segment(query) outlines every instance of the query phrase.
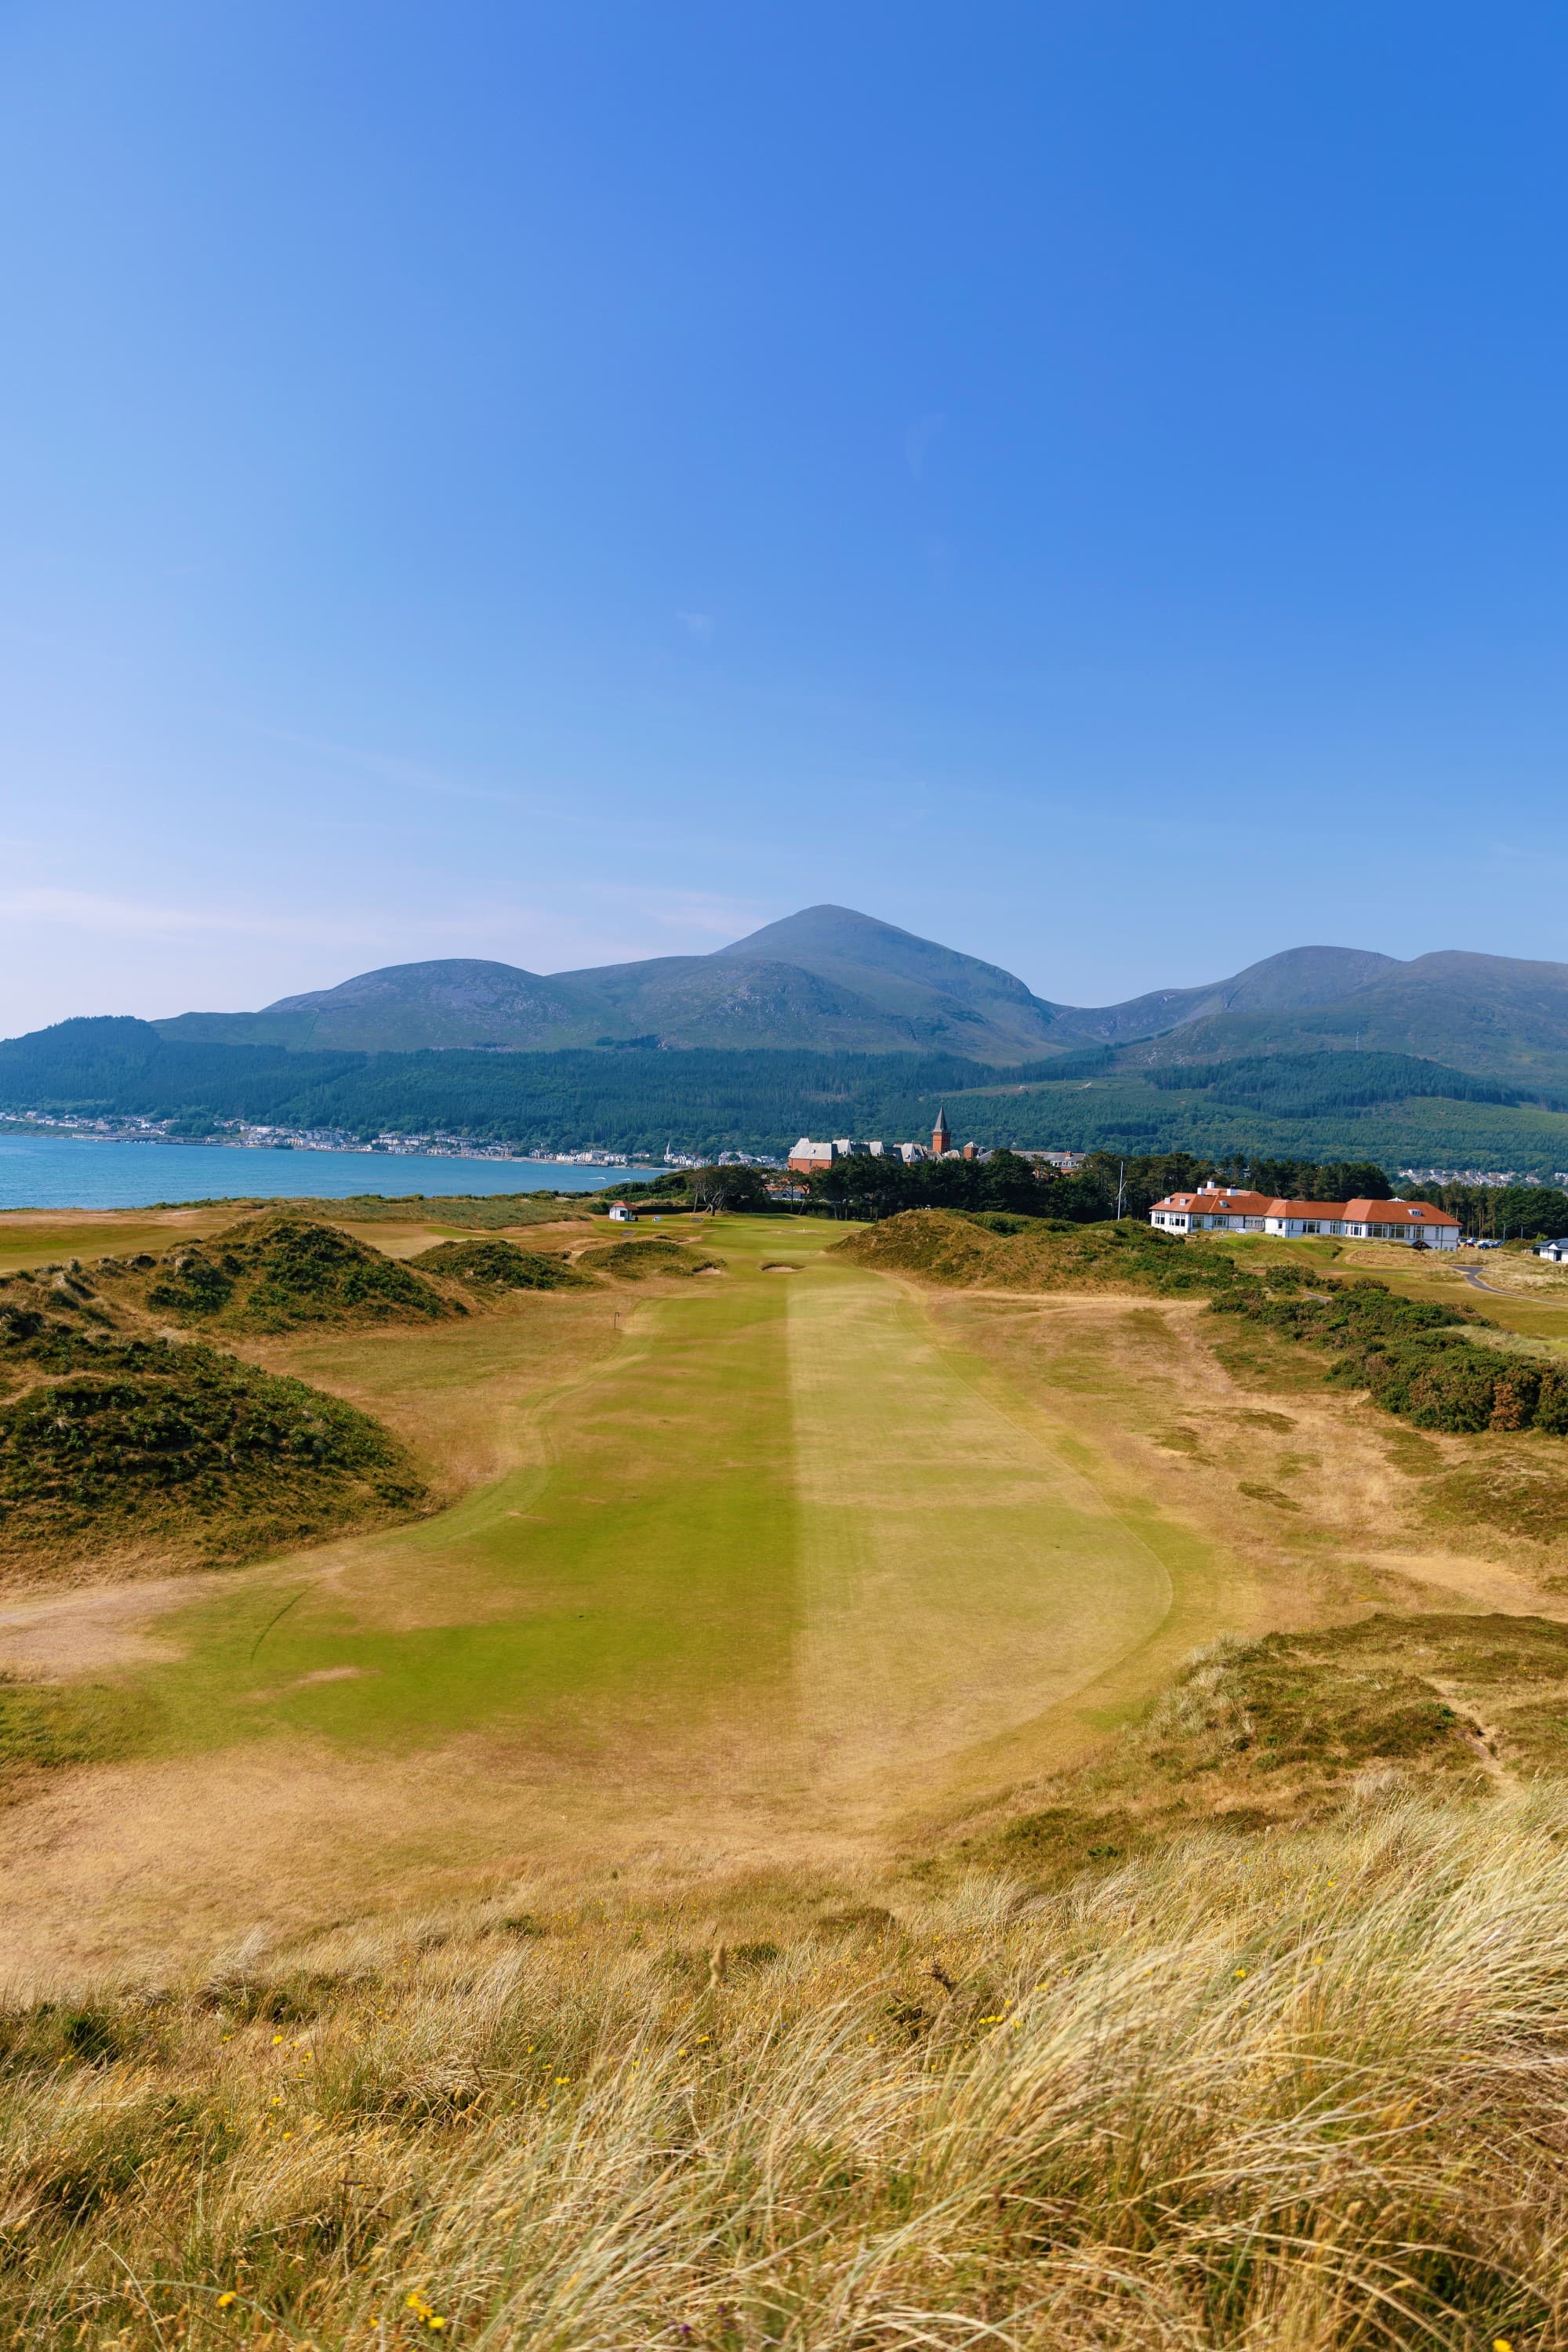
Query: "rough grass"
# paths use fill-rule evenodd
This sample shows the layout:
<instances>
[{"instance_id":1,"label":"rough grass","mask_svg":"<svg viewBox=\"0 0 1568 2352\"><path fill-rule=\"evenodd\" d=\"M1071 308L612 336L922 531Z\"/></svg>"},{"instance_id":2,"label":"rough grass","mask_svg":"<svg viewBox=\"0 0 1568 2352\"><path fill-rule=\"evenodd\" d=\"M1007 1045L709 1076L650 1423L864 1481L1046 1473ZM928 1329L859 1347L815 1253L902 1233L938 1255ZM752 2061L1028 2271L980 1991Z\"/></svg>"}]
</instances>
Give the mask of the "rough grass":
<instances>
[{"instance_id":1,"label":"rough grass","mask_svg":"<svg viewBox=\"0 0 1568 2352\"><path fill-rule=\"evenodd\" d=\"M1560 1543L1568 1537L1568 1466L1560 1445L1536 1438L1489 1452L1488 1458L1433 1480L1426 1504L1429 1517L1437 1524L1457 1522L1485 1525L1538 1543Z\"/></svg>"},{"instance_id":2,"label":"rough grass","mask_svg":"<svg viewBox=\"0 0 1568 2352\"><path fill-rule=\"evenodd\" d=\"M142 1727L146 1710L141 1696L121 1685L30 1683L0 1672L0 1801L12 1801L38 1771L110 1760L127 1752Z\"/></svg>"},{"instance_id":3,"label":"rough grass","mask_svg":"<svg viewBox=\"0 0 1568 2352\"><path fill-rule=\"evenodd\" d=\"M282 1204L300 1215L358 1223L398 1223L484 1232L587 1218L591 1213L584 1194L557 1195L545 1190L517 1193L472 1196L453 1195L353 1196L329 1202L306 1198Z\"/></svg>"},{"instance_id":4,"label":"rough grass","mask_svg":"<svg viewBox=\"0 0 1568 2352\"><path fill-rule=\"evenodd\" d=\"M581 1252L574 1263L585 1270L616 1279L637 1281L658 1276L684 1276L721 1270L721 1261L668 1240L649 1238L623 1241L593 1246Z\"/></svg>"},{"instance_id":5,"label":"rough grass","mask_svg":"<svg viewBox=\"0 0 1568 2352\"><path fill-rule=\"evenodd\" d=\"M1346 1625L1221 1642L1194 1657L1142 1721L1126 1729L1104 1757L1056 1779L1045 1805L1020 1816L996 1834L1001 1855L1054 1879L1088 1864L1114 1863L1181 1828L1206 1821L1230 1833L1299 1826L1340 1804L1348 1787L1372 1777L1409 1786L1435 1781L1479 1792L1500 1775L1560 1774L1568 1767L1568 1626L1542 1618L1436 1612L1416 1616L1380 1614Z\"/></svg>"},{"instance_id":6,"label":"rough grass","mask_svg":"<svg viewBox=\"0 0 1568 2352\"><path fill-rule=\"evenodd\" d=\"M586 1286L585 1279L563 1255L523 1250L503 1239L446 1242L426 1250L408 1262L418 1272L447 1277L480 1290L548 1290Z\"/></svg>"},{"instance_id":7,"label":"rough grass","mask_svg":"<svg viewBox=\"0 0 1568 2352\"><path fill-rule=\"evenodd\" d=\"M1561 2124L1568 1993L1568 1806L1556 1790L1480 1803L1373 1803L1289 1839L1191 1839L1042 1898L995 1874L844 1893L809 1919L807 1889L763 1891L727 1951L721 1917L610 1907L543 1915L531 1889L506 1890L480 1912L339 1930L292 1951L238 1937L227 1962L190 1984L77 1991L0 2017L8 2261L0 2270L0 2326L19 2345L398 2347L437 2338L487 2347L1268 2347L1559 2346L1568 2326L1568 2156Z\"/></svg>"},{"instance_id":8,"label":"rough grass","mask_svg":"<svg viewBox=\"0 0 1568 2352\"><path fill-rule=\"evenodd\" d=\"M8 1392L0 1407L0 1564L48 1570L84 1562L118 1545L159 1542L213 1563L244 1559L269 1547L407 1511L421 1498L422 1486L403 1449L367 1415L297 1381L268 1374L198 1343L125 1338L86 1318L73 1320L7 1300L0 1306L0 1378Z\"/></svg>"}]
</instances>

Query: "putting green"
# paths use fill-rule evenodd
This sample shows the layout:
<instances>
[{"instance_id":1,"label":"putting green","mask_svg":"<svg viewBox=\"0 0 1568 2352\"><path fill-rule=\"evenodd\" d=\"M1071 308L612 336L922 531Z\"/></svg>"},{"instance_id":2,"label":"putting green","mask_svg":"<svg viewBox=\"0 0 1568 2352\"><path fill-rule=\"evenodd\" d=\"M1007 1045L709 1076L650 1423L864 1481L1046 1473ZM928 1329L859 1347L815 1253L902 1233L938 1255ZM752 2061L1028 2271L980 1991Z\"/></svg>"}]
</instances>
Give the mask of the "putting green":
<instances>
[{"instance_id":1,"label":"putting green","mask_svg":"<svg viewBox=\"0 0 1568 2352\"><path fill-rule=\"evenodd\" d=\"M759 1795L816 1788L827 1798L938 1766L1068 1700L1149 1639L1170 1612L1171 1584L1158 1557L1036 1423L1012 1419L933 1338L924 1307L886 1278L825 1260L833 1228L780 1229L733 1220L713 1230L728 1275L621 1297L615 1350L553 1392L538 1389L538 1329L510 1412L532 1416L535 1458L426 1523L298 1556L159 1619L179 1658L142 1669L152 1748L167 1756L309 1735L353 1752L423 1751L479 1735L491 1755L576 1771L679 1773L715 1760ZM531 1318L590 1311L542 1296L522 1310ZM499 1326L475 1328L493 1380ZM408 1364L388 1350L385 1379L406 1389Z\"/></svg>"}]
</instances>

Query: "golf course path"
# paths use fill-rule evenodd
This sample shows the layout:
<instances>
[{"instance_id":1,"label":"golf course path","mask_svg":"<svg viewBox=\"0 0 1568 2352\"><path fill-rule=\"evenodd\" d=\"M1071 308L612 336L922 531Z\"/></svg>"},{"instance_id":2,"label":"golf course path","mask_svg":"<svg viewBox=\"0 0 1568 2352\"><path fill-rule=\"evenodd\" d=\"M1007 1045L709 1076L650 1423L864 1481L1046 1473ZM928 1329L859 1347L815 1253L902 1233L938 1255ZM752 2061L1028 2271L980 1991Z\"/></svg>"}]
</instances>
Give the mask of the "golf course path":
<instances>
[{"instance_id":1,"label":"golf course path","mask_svg":"<svg viewBox=\"0 0 1568 2352\"><path fill-rule=\"evenodd\" d=\"M801 1522L797 1578L796 1706L816 1779L829 1787L889 1772L905 1784L962 1749L1026 1722L1081 1690L1158 1629L1172 1604L1171 1580L1161 1560L1044 1438L1005 1415L940 1351L922 1305L884 1277L825 1268L789 1297L788 1363Z\"/></svg>"}]
</instances>

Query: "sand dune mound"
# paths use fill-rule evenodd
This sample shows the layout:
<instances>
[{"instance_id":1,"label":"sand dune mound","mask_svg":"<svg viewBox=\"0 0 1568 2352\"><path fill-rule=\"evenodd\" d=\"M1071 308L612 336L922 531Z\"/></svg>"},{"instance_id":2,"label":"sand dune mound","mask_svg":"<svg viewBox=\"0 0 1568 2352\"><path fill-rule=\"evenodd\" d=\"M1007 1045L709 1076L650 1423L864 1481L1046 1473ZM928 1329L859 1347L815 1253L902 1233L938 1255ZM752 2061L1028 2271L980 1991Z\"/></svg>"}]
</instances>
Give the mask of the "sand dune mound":
<instances>
[{"instance_id":1,"label":"sand dune mound","mask_svg":"<svg viewBox=\"0 0 1568 2352\"><path fill-rule=\"evenodd\" d=\"M0 1299L0 1565L37 1575L67 1572L87 1561L109 1569L121 1556L155 1553L162 1564L186 1565L236 1561L278 1545L381 1520L415 1507L424 1488L405 1450L368 1415L296 1380L266 1373L202 1344L126 1337L82 1317L47 1316L24 1300Z\"/></svg>"}]
</instances>

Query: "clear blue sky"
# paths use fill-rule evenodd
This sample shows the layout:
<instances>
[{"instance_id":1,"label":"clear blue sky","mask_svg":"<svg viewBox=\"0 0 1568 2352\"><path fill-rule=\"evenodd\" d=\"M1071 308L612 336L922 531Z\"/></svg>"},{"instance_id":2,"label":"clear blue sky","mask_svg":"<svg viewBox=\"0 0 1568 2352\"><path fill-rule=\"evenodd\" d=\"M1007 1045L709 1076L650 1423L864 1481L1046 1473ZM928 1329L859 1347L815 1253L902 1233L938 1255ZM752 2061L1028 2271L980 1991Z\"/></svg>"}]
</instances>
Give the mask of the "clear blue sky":
<instances>
[{"instance_id":1,"label":"clear blue sky","mask_svg":"<svg viewBox=\"0 0 1568 2352\"><path fill-rule=\"evenodd\" d=\"M469 953L544 969L710 947L813 900L847 902L1010 966L1047 996L1087 1003L1214 977L1299 941L1567 957L1568 16L1557 6L1142 0L5 0L0 6L0 1034L72 1012L251 1005L385 962Z\"/></svg>"}]
</instances>

